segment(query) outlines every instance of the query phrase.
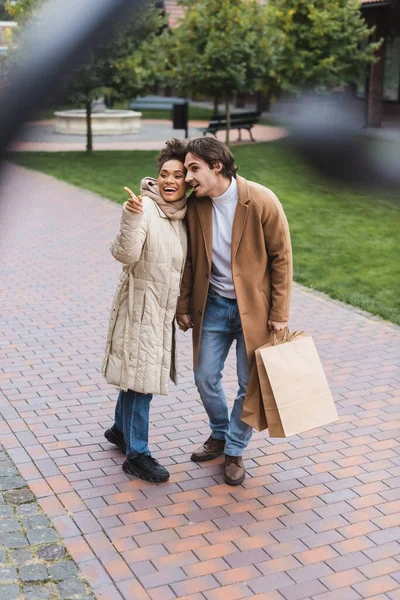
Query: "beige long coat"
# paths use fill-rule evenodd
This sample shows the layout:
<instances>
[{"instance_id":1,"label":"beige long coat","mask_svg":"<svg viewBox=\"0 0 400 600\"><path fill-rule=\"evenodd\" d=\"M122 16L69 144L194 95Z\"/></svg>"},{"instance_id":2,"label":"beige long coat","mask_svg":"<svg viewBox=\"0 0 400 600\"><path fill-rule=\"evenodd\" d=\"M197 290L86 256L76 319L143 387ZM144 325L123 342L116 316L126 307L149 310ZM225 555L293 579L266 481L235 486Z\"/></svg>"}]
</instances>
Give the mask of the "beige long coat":
<instances>
[{"instance_id":1,"label":"beige long coat","mask_svg":"<svg viewBox=\"0 0 400 600\"><path fill-rule=\"evenodd\" d=\"M289 320L289 315L292 279L292 251L288 223L280 202L272 191L260 185L237 176L238 192L239 198L233 224L231 254L232 273L251 374L247 393L260 395L254 357L255 350L269 341L268 319L283 322ZM210 280L212 256L212 202L210 198L189 198L187 214L188 232L190 242L177 312L181 314L191 313L193 318L193 356L195 369L198 363L203 318Z\"/></svg>"},{"instance_id":2,"label":"beige long coat","mask_svg":"<svg viewBox=\"0 0 400 600\"><path fill-rule=\"evenodd\" d=\"M187 249L186 229L183 221L170 221L152 198L143 196L144 213L140 214L131 213L124 207L119 231L110 249L115 259L124 264L112 307L102 372L108 382L125 391L129 389L143 393L167 394L169 377L176 379L174 364L175 345L173 324Z\"/></svg>"}]
</instances>

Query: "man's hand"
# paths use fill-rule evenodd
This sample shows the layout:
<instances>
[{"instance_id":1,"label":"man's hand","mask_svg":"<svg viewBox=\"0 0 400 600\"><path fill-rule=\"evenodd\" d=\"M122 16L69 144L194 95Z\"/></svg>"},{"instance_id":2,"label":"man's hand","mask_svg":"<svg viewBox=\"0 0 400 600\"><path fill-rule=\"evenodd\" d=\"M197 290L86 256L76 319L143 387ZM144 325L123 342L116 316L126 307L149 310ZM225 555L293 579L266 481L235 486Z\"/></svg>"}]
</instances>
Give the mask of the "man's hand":
<instances>
[{"instance_id":1,"label":"man's hand","mask_svg":"<svg viewBox=\"0 0 400 600\"><path fill-rule=\"evenodd\" d=\"M128 187L124 187L124 189L130 196L130 197L126 204L126 209L130 212L132 212L138 214L143 213L143 202L141 196L136 196Z\"/></svg>"},{"instance_id":2,"label":"man's hand","mask_svg":"<svg viewBox=\"0 0 400 600\"><path fill-rule=\"evenodd\" d=\"M192 315L190 314L177 314L176 317L177 322L180 330L184 331L184 332L193 327Z\"/></svg>"},{"instance_id":3,"label":"man's hand","mask_svg":"<svg viewBox=\"0 0 400 600\"><path fill-rule=\"evenodd\" d=\"M268 329L273 332L276 333L283 330L288 327L288 322L280 322L269 320L268 321Z\"/></svg>"}]
</instances>

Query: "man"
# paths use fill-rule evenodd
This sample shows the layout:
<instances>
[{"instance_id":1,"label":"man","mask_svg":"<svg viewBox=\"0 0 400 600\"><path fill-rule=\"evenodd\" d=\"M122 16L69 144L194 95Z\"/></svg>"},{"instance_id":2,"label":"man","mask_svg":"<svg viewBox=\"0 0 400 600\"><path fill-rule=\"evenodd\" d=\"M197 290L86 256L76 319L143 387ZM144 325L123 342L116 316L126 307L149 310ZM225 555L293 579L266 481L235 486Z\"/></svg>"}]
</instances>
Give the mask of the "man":
<instances>
[{"instance_id":1,"label":"man","mask_svg":"<svg viewBox=\"0 0 400 600\"><path fill-rule=\"evenodd\" d=\"M278 332L286 328L288 323L292 277L292 257L289 229L283 209L276 196L267 188L237 176L232 154L224 144L210 136L189 141L185 160L186 180L193 189L187 212L190 250L186 264L177 311L177 321L182 330L193 327L193 345L195 381L210 421L211 435L203 445L191 455L191 459L196 462L211 460L225 452L224 479L227 484L240 485L245 477L242 455L251 438L252 428L240 420L248 383L259 392L254 354L256 349L267 342L271 331ZM225 359L234 340L236 339L237 369L239 388L230 417L221 381Z\"/></svg>"}]
</instances>

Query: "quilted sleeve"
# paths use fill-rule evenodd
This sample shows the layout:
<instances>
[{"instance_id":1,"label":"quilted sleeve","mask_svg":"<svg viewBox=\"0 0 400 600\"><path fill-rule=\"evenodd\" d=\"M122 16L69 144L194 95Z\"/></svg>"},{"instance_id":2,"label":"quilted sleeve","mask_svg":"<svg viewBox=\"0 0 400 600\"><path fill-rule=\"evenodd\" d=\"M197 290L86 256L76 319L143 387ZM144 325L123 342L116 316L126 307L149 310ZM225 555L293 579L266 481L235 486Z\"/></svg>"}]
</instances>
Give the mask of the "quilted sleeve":
<instances>
[{"instance_id":1,"label":"quilted sleeve","mask_svg":"<svg viewBox=\"0 0 400 600\"><path fill-rule=\"evenodd\" d=\"M132 265L138 262L145 242L147 229L147 219L145 211L141 214L131 212L126 209L126 204L124 204L119 231L116 236L110 247L111 252L115 259L120 262L127 265Z\"/></svg>"}]
</instances>

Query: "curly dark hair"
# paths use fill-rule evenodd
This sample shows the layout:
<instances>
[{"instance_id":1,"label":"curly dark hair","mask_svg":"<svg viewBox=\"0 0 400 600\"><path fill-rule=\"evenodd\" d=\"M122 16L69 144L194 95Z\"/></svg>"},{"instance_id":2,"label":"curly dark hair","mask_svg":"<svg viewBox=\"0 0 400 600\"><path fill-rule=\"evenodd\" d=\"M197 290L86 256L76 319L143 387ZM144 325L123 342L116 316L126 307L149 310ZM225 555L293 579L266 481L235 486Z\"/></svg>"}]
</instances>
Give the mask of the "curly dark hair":
<instances>
[{"instance_id":1,"label":"curly dark hair","mask_svg":"<svg viewBox=\"0 0 400 600\"><path fill-rule=\"evenodd\" d=\"M170 160L180 160L183 164L185 160L186 150L186 143L182 140L174 138L167 141L166 146L159 154L157 158L158 171L160 171L165 163Z\"/></svg>"}]
</instances>

